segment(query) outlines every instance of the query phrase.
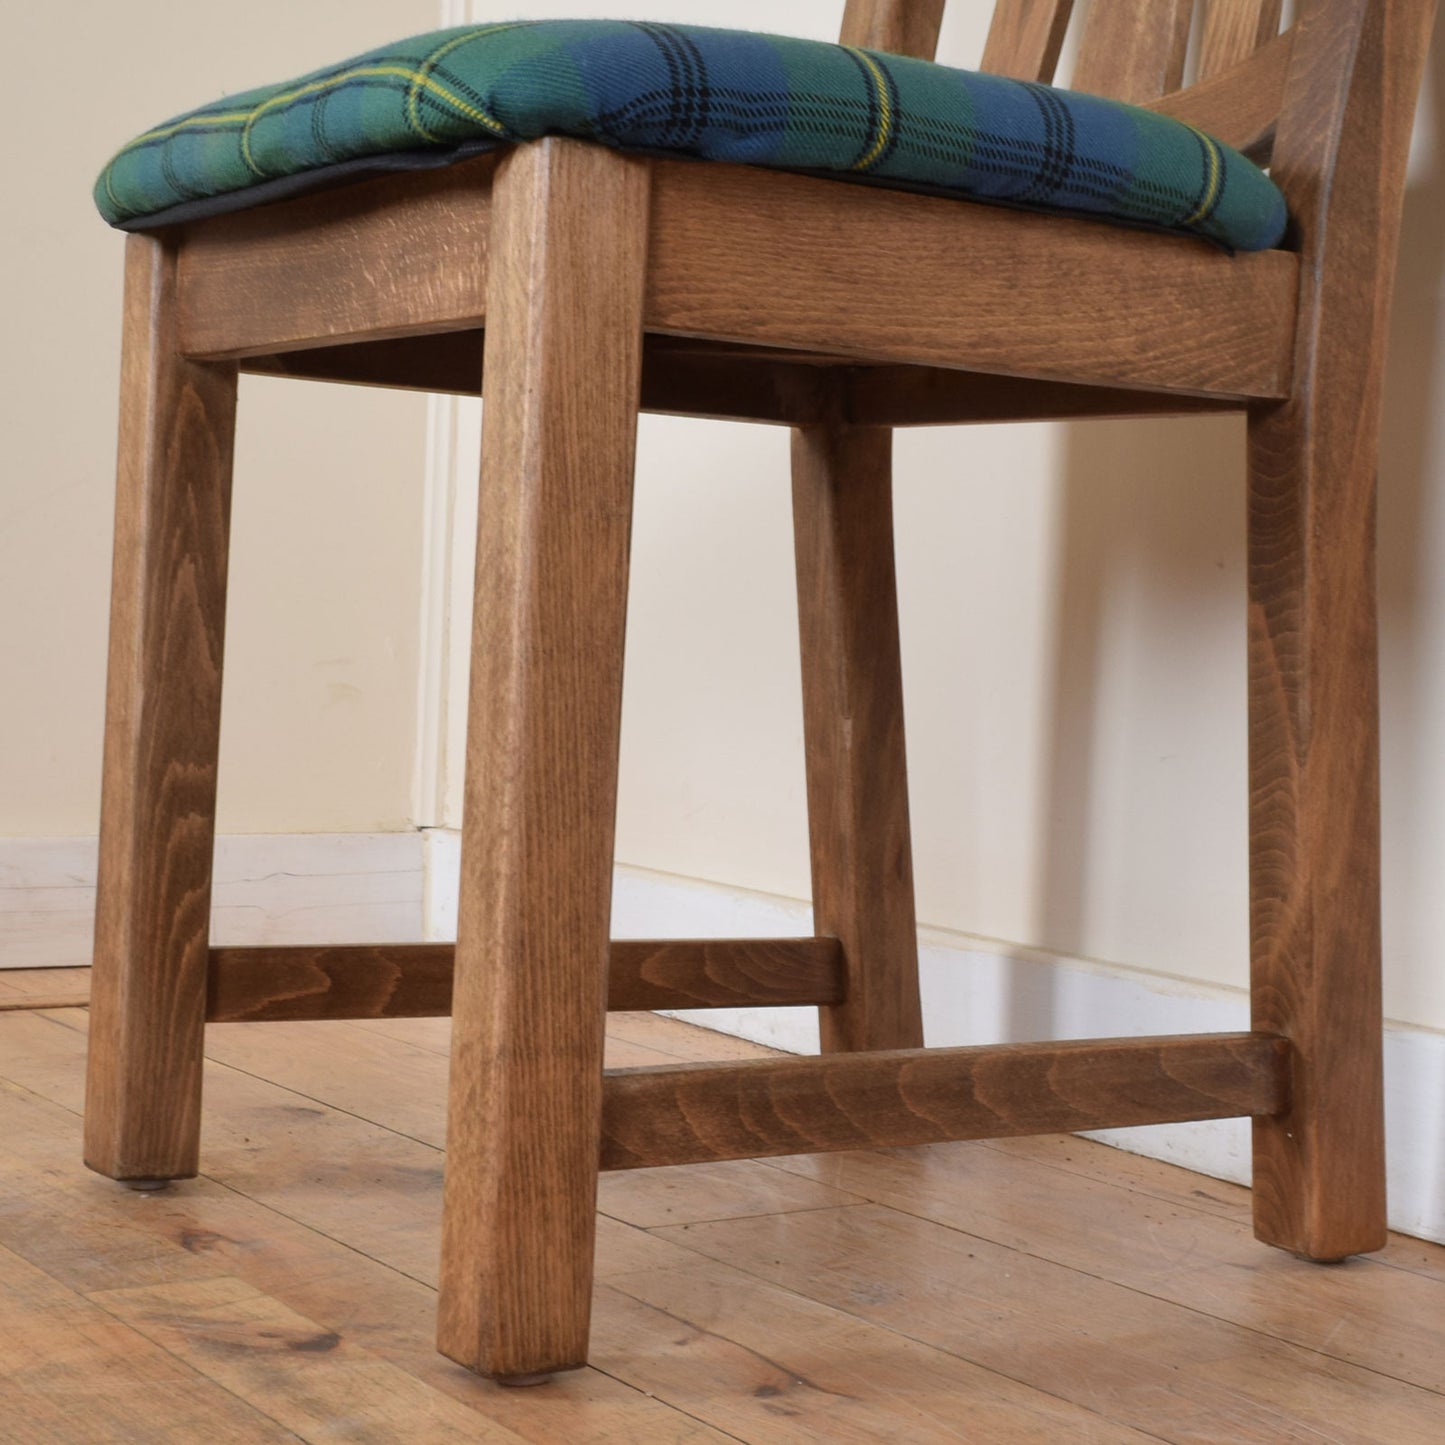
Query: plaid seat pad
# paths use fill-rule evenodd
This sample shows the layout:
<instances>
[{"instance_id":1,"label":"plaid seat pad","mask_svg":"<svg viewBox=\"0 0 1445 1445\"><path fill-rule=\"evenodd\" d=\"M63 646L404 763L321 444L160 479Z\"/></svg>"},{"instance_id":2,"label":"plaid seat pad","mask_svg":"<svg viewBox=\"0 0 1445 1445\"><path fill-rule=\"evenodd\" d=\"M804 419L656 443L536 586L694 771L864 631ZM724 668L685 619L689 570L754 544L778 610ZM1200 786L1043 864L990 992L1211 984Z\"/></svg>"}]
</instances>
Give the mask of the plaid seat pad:
<instances>
[{"instance_id":1,"label":"plaid seat pad","mask_svg":"<svg viewBox=\"0 0 1445 1445\"><path fill-rule=\"evenodd\" d=\"M688 25L611 21L521 21L436 31L399 42L289 82L246 92L170 120L130 141L106 166L94 189L98 207L109 222L134 230L200 213L241 207L367 166L434 165L484 147L562 133L623 149L844 176L1196 234L1235 249L1263 249L1279 243L1287 221L1282 195L1264 173L1231 148L1173 119L1110 100L841 45Z\"/></svg>"}]
</instances>

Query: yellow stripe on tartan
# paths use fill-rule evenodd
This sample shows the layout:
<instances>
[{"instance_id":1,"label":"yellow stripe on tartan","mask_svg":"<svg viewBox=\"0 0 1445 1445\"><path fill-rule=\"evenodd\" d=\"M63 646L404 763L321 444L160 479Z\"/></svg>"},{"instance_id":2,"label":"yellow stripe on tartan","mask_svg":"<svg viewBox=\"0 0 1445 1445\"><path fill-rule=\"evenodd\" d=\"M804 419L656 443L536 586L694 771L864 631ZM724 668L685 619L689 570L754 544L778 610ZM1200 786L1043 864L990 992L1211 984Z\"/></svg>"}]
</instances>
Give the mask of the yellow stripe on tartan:
<instances>
[{"instance_id":1,"label":"yellow stripe on tartan","mask_svg":"<svg viewBox=\"0 0 1445 1445\"><path fill-rule=\"evenodd\" d=\"M157 128L142 134L123 146L108 163L103 174L104 187L107 195L119 211L127 209L114 190L112 182L115 164L130 151L152 141L167 138L190 128L211 125L227 125L245 121L250 114L247 110L188 117L174 124Z\"/></svg>"},{"instance_id":2,"label":"yellow stripe on tartan","mask_svg":"<svg viewBox=\"0 0 1445 1445\"><path fill-rule=\"evenodd\" d=\"M247 111L239 111L189 116L173 124L148 131L130 141L117 152L117 157L154 140L164 139L190 128L212 125L226 125L246 121L253 112Z\"/></svg>"},{"instance_id":3,"label":"yellow stripe on tartan","mask_svg":"<svg viewBox=\"0 0 1445 1445\"><path fill-rule=\"evenodd\" d=\"M242 159L255 176L264 177L265 173L255 164L250 145L251 132L263 113L270 108L319 92L337 87L356 77L387 76L410 80L414 88L421 87L438 95L460 113L502 136L507 133L503 125L479 109L470 105L426 74L409 67L394 65L355 66L335 76L268 97L253 109L242 130L241 139Z\"/></svg>"},{"instance_id":4,"label":"yellow stripe on tartan","mask_svg":"<svg viewBox=\"0 0 1445 1445\"><path fill-rule=\"evenodd\" d=\"M1209 161L1209 171L1204 198L1194 212L1189 215L1183 224L1190 225L1197 223L1211 210L1218 197L1223 171L1223 158L1217 142L1210 136L1190 126L1189 128L1203 143Z\"/></svg>"},{"instance_id":5,"label":"yellow stripe on tartan","mask_svg":"<svg viewBox=\"0 0 1445 1445\"><path fill-rule=\"evenodd\" d=\"M864 64L872 76L878 93L880 116L878 134L872 147L861 159L853 164L851 169L859 171L865 170L879 158L889 141L893 125L893 119L887 82L881 69L869 54L853 47L845 47Z\"/></svg>"},{"instance_id":6,"label":"yellow stripe on tartan","mask_svg":"<svg viewBox=\"0 0 1445 1445\"><path fill-rule=\"evenodd\" d=\"M408 92L406 103L407 121L413 131L426 140L438 141L442 138L429 131L421 121L419 103L423 87L421 83L444 57L458 47L485 36L516 28L516 22L510 22L468 31L456 37L427 56L423 62L416 79ZM487 118L498 134L505 134L504 128Z\"/></svg>"},{"instance_id":7,"label":"yellow stripe on tartan","mask_svg":"<svg viewBox=\"0 0 1445 1445\"><path fill-rule=\"evenodd\" d=\"M506 128L494 118L457 96L423 71L396 65L357 66L323 80L270 96L248 111L216 112L186 117L172 124L147 131L126 144L112 160L150 142L165 139L190 129L242 123L242 156L249 170L260 177L264 174L255 164L250 152L249 139L251 129L263 113L274 106L339 86L354 78L373 76L390 76L412 81L412 95L422 88L435 93L460 113L477 122L498 135L506 136Z\"/></svg>"}]
</instances>

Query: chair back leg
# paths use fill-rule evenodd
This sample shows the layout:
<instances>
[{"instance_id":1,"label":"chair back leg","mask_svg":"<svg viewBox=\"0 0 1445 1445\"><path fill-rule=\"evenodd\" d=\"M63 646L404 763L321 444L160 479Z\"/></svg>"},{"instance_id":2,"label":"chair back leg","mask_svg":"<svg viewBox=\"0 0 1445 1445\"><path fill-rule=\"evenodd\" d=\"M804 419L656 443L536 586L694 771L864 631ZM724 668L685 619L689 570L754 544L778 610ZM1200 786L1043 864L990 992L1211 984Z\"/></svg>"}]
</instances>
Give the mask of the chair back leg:
<instances>
[{"instance_id":1,"label":"chair back leg","mask_svg":"<svg viewBox=\"0 0 1445 1445\"><path fill-rule=\"evenodd\" d=\"M1377 659L1375 600L1375 409L1340 398L1331 406L1304 399L1251 418L1249 430L1249 680L1251 967L1254 1030L1285 1036L1293 1045L1292 1095L1288 1112L1254 1121L1254 1219L1259 1238L1312 1259L1331 1260L1382 1247L1386 1241L1382 1058Z\"/></svg>"},{"instance_id":2,"label":"chair back leg","mask_svg":"<svg viewBox=\"0 0 1445 1445\"><path fill-rule=\"evenodd\" d=\"M820 1032L824 1052L915 1048L923 1045L906 769L892 515L891 429L822 424L793 431L793 493L804 704L804 723L815 933L841 940L847 987L844 1003L820 1007Z\"/></svg>"},{"instance_id":3,"label":"chair back leg","mask_svg":"<svg viewBox=\"0 0 1445 1445\"><path fill-rule=\"evenodd\" d=\"M90 1168L119 1179L142 1182L191 1177L197 1172L230 497L237 379L235 365L187 361L178 350L174 251L150 237L134 236L127 241L119 449L98 891L85 1123L85 1156Z\"/></svg>"},{"instance_id":4,"label":"chair back leg","mask_svg":"<svg viewBox=\"0 0 1445 1445\"><path fill-rule=\"evenodd\" d=\"M483 444L443 1235L439 1347L452 1358L496 1379L527 1379L586 1364L599 1157L612 865L636 415L639 396L649 177L648 164L581 141L549 140L516 149L496 176L487 297Z\"/></svg>"},{"instance_id":5,"label":"chair back leg","mask_svg":"<svg viewBox=\"0 0 1445 1445\"><path fill-rule=\"evenodd\" d=\"M1375 588L1376 467L1391 296L1412 121L1436 6L1415 0L1338 7L1340 24L1323 24L1330 4L1303 6L1296 46L1314 46L1314 59L1298 60L1280 122L1272 170L1305 237L1292 394L1283 404L1257 404L1249 416L1249 659L1251 950L1253 1028L1288 1038L1294 1051L1289 1110L1254 1123L1254 1220L1259 1238L1308 1258L1327 1261L1382 1247L1386 1240L1380 913L1378 651Z\"/></svg>"}]
</instances>

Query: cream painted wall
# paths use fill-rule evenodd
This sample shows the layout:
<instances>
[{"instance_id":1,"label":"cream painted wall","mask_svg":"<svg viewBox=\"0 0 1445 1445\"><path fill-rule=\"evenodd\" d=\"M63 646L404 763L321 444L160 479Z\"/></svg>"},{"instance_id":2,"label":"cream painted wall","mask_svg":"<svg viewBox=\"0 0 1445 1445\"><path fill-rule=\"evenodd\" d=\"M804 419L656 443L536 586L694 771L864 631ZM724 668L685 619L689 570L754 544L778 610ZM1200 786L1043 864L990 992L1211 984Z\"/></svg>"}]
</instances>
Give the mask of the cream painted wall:
<instances>
[{"instance_id":1,"label":"cream painted wall","mask_svg":"<svg viewBox=\"0 0 1445 1445\"><path fill-rule=\"evenodd\" d=\"M0 98L10 200L3 240L3 446L0 462L0 836L79 835L96 830L115 437L122 239L99 220L88 198L93 178L113 146L170 113L435 23L435 0L250 0L243 6L175 0L81 1L77 4L15 4L5 10L5 38L11 57L65 56L64 85L41 63L16 64ZM415 706L420 477L426 401L417 397L251 380L242 383L220 810L223 831L332 831L403 827L408 823Z\"/></svg>"}]
</instances>

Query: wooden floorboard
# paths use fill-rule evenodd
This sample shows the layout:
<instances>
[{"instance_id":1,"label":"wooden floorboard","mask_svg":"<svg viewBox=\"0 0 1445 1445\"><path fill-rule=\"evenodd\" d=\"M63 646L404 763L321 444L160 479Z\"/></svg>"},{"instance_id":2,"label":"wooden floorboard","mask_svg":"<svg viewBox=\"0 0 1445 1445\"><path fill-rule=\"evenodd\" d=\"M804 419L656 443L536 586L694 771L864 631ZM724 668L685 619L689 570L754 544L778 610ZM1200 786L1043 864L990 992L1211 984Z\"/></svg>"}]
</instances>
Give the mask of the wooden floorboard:
<instances>
[{"instance_id":1,"label":"wooden floorboard","mask_svg":"<svg viewBox=\"0 0 1445 1445\"><path fill-rule=\"evenodd\" d=\"M1382 1256L1333 1268L1305 1265L1251 1240L1247 1191L1069 1136L636 1171L603 1179L592 1366L536 1391L508 1391L478 1381L432 1351L448 1020L214 1026L209 1030L203 1177L156 1196L131 1193L84 1171L78 1161L85 1011L14 1006L84 995L83 971L0 974L0 1418L6 1442L264 1440L625 1442L1008 1441L1439 1441L1445 1410L1445 1249L1396 1236ZM608 1059L618 1065L765 1055L766 1049L651 1015L613 1016Z\"/></svg>"},{"instance_id":2,"label":"wooden floorboard","mask_svg":"<svg viewBox=\"0 0 1445 1445\"><path fill-rule=\"evenodd\" d=\"M0 970L0 1011L85 1005L89 996L89 968L57 969Z\"/></svg>"}]
</instances>

